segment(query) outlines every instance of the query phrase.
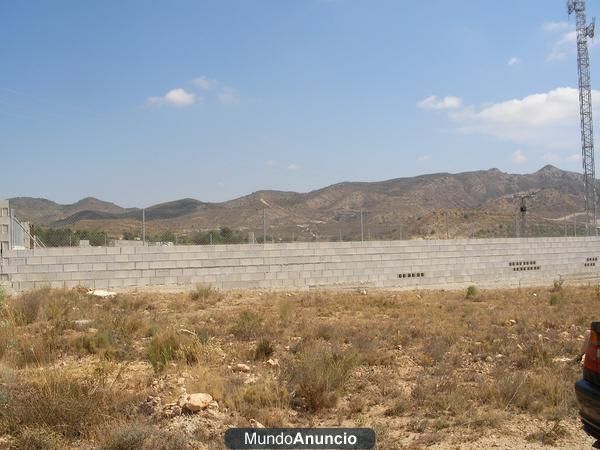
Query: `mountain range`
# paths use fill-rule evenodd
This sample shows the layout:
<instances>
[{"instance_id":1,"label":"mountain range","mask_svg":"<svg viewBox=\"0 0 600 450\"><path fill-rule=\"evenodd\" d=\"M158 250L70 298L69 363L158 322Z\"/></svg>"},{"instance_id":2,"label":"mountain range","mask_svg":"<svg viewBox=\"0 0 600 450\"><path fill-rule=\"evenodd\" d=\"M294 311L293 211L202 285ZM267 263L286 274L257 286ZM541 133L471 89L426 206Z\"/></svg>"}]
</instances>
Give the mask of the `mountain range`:
<instances>
[{"instance_id":1,"label":"mountain range","mask_svg":"<svg viewBox=\"0 0 600 450\"><path fill-rule=\"evenodd\" d=\"M279 239L300 238L356 238L360 231L360 217L363 210L364 232L375 238L426 237L445 235L460 237L509 234L514 231L519 195L534 193L528 201L529 223L551 229L561 230L561 218L576 218L583 206L583 180L580 174L563 170L549 165L531 174L509 174L496 169L458 173L439 173L375 182L344 182L306 193L263 190L225 202L211 203L189 198L158 204L145 209L146 226L149 234L168 230L180 234L227 227L244 232L251 231L262 234L263 214L266 218L268 233ZM112 203L92 198L85 198L73 204L62 205L46 199L26 197L9 199L17 217L43 227L104 230L116 236L126 231L137 233L141 228L142 211L138 208L124 208Z\"/></svg>"}]
</instances>

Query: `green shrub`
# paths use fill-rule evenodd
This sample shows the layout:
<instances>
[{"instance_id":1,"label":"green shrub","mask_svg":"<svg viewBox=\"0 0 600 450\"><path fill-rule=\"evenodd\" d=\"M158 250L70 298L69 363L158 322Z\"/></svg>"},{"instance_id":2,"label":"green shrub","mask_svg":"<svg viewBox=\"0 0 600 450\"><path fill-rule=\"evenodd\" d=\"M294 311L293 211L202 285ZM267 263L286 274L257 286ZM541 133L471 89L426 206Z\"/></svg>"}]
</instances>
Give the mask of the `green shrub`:
<instances>
[{"instance_id":1,"label":"green shrub","mask_svg":"<svg viewBox=\"0 0 600 450\"><path fill-rule=\"evenodd\" d=\"M549 304L552 306L559 304L561 300L561 296L560 295L556 293L553 293L550 295Z\"/></svg>"},{"instance_id":2,"label":"green shrub","mask_svg":"<svg viewBox=\"0 0 600 450\"><path fill-rule=\"evenodd\" d=\"M564 279L559 278L559 279L554 281L553 284L552 292L562 292L562 288L564 283Z\"/></svg>"},{"instance_id":3,"label":"green shrub","mask_svg":"<svg viewBox=\"0 0 600 450\"><path fill-rule=\"evenodd\" d=\"M476 286L472 285L468 287L466 293L466 299L471 299L476 297L478 293Z\"/></svg>"}]
</instances>

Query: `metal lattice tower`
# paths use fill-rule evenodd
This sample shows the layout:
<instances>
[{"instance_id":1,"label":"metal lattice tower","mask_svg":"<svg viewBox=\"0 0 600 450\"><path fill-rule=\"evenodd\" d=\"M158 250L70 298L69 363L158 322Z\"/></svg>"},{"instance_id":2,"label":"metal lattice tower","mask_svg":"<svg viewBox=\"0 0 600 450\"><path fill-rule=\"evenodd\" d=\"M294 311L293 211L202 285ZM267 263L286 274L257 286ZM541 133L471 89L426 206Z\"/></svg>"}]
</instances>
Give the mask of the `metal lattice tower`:
<instances>
[{"instance_id":1,"label":"metal lattice tower","mask_svg":"<svg viewBox=\"0 0 600 450\"><path fill-rule=\"evenodd\" d=\"M581 129L582 155L585 196L585 209L587 222L595 231L597 214L596 207L597 203L595 177L594 147L593 132L591 82L588 43L588 38L593 38L595 31L595 23L587 24L585 9L585 0L568 0L567 7L569 16L575 11L576 17L577 43L579 86Z\"/></svg>"}]
</instances>

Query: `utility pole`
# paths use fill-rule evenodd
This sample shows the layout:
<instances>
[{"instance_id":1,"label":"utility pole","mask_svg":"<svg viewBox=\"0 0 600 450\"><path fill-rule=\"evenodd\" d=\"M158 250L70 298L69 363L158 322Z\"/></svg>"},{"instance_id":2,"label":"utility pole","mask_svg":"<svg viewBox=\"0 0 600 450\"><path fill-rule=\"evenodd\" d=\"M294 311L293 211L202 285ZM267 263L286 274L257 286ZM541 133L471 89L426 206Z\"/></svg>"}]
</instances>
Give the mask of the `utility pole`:
<instances>
[{"instance_id":1,"label":"utility pole","mask_svg":"<svg viewBox=\"0 0 600 450\"><path fill-rule=\"evenodd\" d=\"M445 220L446 233L446 237L447 241L449 239L449 235L448 220L447 211L444 212Z\"/></svg>"},{"instance_id":2,"label":"utility pole","mask_svg":"<svg viewBox=\"0 0 600 450\"><path fill-rule=\"evenodd\" d=\"M142 211L142 240L144 247L146 244L146 234L145 215L145 208L143 208Z\"/></svg>"},{"instance_id":3,"label":"utility pole","mask_svg":"<svg viewBox=\"0 0 600 450\"><path fill-rule=\"evenodd\" d=\"M595 180L594 143L593 136L592 103L592 95L588 39L594 38L595 30L595 24L594 20L588 26L585 9L585 0L568 0L567 5L568 14L576 13L577 45L577 52L579 87L582 156L585 199L586 222L596 229L597 209L596 211L597 199Z\"/></svg>"},{"instance_id":4,"label":"utility pole","mask_svg":"<svg viewBox=\"0 0 600 450\"><path fill-rule=\"evenodd\" d=\"M361 209L360 212L360 218L361 238L361 242L364 242L364 230L363 213L363 209Z\"/></svg>"},{"instance_id":5,"label":"utility pole","mask_svg":"<svg viewBox=\"0 0 600 450\"><path fill-rule=\"evenodd\" d=\"M271 208L271 205L266 201L262 198L260 198L260 202L264 205L263 208L263 245L267 244L266 243L266 208Z\"/></svg>"}]
</instances>

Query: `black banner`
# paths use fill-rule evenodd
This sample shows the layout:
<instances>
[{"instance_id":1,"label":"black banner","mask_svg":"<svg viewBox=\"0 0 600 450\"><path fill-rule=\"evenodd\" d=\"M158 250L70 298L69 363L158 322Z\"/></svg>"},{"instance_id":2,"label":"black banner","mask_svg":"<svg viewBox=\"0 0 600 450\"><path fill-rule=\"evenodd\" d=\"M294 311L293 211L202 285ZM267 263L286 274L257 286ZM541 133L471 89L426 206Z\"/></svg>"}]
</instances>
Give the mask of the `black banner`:
<instances>
[{"instance_id":1,"label":"black banner","mask_svg":"<svg viewBox=\"0 0 600 450\"><path fill-rule=\"evenodd\" d=\"M230 449L311 449L318 450L322 449L335 450L341 449L364 450L372 449L375 445L376 439L375 432L368 428L233 428L226 431L225 436L225 445Z\"/></svg>"}]
</instances>

